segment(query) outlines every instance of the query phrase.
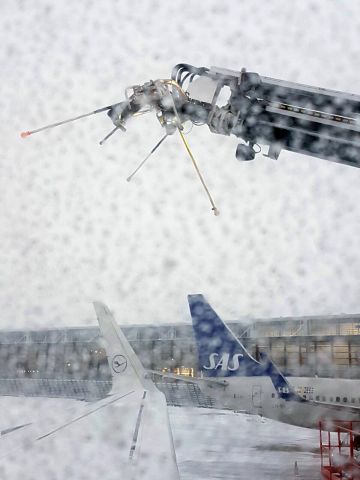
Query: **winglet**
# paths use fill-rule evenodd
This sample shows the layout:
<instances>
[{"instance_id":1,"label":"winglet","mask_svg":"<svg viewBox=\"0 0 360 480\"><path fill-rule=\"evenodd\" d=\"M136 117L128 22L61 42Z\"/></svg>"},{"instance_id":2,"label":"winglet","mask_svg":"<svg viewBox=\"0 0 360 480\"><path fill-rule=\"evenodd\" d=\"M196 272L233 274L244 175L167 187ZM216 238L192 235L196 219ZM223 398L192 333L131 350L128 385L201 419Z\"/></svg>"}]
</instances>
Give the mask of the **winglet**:
<instances>
[{"instance_id":1,"label":"winglet","mask_svg":"<svg viewBox=\"0 0 360 480\"><path fill-rule=\"evenodd\" d=\"M146 389L148 390L156 388L151 380L147 378L147 374L141 363L122 331L116 323L112 314L105 304L98 302L94 302L94 306L98 320L101 333L107 343L107 356L112 378L113 385L111 394L117 393L118 391L123 390L125 386L131 389Z\"/></svg>"}]
</instances>

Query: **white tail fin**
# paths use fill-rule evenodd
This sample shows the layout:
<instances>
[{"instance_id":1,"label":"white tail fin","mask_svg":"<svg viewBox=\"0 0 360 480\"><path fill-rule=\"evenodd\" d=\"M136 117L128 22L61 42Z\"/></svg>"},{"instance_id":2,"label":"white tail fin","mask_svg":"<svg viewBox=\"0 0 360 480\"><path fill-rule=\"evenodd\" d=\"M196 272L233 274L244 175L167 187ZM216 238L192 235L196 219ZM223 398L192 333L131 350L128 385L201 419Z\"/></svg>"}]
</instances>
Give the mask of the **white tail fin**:
<instances>
[{"instance_id":1,"label":"white tail fin","mask_svg":"<svg viewBox=\"0 0 360 480\"><path fill-rule=\"evenodd\" d=\"M136 421L132 436L129 457L129 462L132 467L130 476L125 474L123 478L134 480L142 478L161 480L180 480L176 459L165 396L155 386L147 374L137 356L106 306L97 302L93 302L96 312L101 332L107 343L107 355L112 375L113 383L112 394L129 390L133 393L132 400L135 407ZM129 412L125 414L129 417Z\"/></svg>"},{"instance_id":2,"label":"white tail fin","mask_svg":"<svg viewBox=\"0 0 360 480\"><path fill-rule=\"evenodd\" d=\"M99 302L94 302L94 306L99 324L101 333L107 343L107 356L112 377L113 385L111 393L112 394L122 391L126 388L134 390L152 390L156 388L151 380L147 378L147 374L141 363L121 330L116 323L112 314L108 308L103 304Z\"/></svg>"}]
</instances>

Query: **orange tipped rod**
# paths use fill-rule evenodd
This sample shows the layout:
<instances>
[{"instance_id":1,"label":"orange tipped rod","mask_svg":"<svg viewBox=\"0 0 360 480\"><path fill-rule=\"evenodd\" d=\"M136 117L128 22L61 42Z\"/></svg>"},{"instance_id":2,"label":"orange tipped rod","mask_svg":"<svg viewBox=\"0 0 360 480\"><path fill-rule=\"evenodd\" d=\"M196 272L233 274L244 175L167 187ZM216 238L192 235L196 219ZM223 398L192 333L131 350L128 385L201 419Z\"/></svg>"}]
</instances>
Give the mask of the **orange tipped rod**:
<instances>
[{"instance_id":1,"label":"orange tipped rod","mask_svg":"<svg viewBox=\"0 0 360 480\"><path fill-rule=\"evenodd\" d=\"M20 137L25 138L33 134L62 125L68 123L99 113L110 109L114 106L112 105L104 107L101 108L88 113L84 114L62 121L55 123L33 130L21 132Z\"/></svg>"}]
</instances>

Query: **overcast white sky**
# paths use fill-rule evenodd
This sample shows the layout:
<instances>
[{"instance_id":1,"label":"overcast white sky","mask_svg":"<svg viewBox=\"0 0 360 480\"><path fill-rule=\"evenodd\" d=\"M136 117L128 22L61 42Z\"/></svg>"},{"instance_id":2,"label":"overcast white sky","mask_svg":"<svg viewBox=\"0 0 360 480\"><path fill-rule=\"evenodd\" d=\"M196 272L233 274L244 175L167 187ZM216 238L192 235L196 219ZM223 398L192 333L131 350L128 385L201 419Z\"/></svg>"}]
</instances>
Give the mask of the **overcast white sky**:
<instances>
[{"instance_id":1,"label":"overcast white sky","mask_svg":"<svg viewBox=\"0 0 360 480\"><path fill-rule=\"evenodd\" d=\"M19 132L123 100L125 86L170 76L172 66L183 61L200 67L213 65L239 70L243 67L263 75L330 88L359 93L360 2L354 1L254 0L234 2L183 0L175 2L139 1L50 1L3 1L0 8L0 149L0 228L1 232L0 269L1 328L48 327L97 323L90 304L95 298L106 302L122 324L189 321L186 294L203 292L225 318L360 312L359 260L360 212L360 170L312 158L283 152L277 162L258 156L255 162L239 163L234 157L237 139L212 135L206 127L194 128L188 138L222 215L214 217L178 137L171 138L130 185L125 179L163 134L157 120L151 115L130 122L127 133L117 135L101 148L97 143L113 126L104 114L21 141Z\"/></svg>"}]
</instances>

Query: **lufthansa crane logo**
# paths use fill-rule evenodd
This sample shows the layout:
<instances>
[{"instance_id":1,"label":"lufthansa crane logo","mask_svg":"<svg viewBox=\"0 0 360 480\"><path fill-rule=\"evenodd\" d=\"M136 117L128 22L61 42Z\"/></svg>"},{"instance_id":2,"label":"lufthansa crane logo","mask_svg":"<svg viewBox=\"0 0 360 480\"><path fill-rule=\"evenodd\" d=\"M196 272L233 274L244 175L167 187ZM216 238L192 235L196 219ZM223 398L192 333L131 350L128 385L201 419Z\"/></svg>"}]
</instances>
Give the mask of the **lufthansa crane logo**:
<instances>
[{"instance_id":1,"label":"lufthansa crane logo","mask_svg":"<svg viewBox=\"0 0 360 480\"><path fill-rule=\"evenodd\" d=\"M112 368L114 372L118 373L122 373L126 370L127 366L127 361L126 357L120 354L116 355L115 355L112 360Z\"/></svg>"}]
</instances>

